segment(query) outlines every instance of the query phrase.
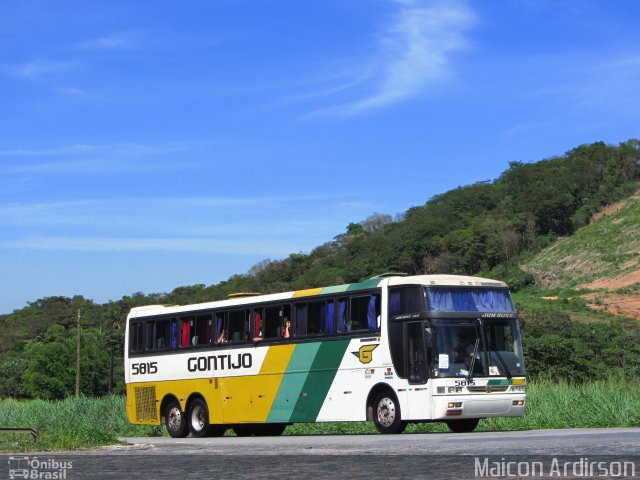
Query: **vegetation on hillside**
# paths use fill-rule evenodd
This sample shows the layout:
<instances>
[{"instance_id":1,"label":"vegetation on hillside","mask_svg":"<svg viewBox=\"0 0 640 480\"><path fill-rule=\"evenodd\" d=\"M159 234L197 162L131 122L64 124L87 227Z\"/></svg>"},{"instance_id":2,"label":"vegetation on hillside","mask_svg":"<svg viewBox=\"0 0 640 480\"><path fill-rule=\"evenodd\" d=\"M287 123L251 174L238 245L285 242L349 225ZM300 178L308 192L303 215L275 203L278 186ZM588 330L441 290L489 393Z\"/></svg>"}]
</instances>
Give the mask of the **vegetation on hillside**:
<instances>
[{"instance_id":1,"label":"vegetation on hillside","mask_svg":"<svg viewBox=\"0 0 640 480\"><path fill-rule=\"evenodd\" d=\"M637 195L628 199L614 211L606 215L589 225L578 230L571 236L563 238L546 248L523 266L526 270L544 277L544 281L550 285L576 286L604 277L616 277L640 269L640 196Z\"/></svg>"},{"instance_id":2,"label":"vegetation on hillside","mask_svg":"<svg viewBox=\"0 0 640 480\"><path fill-rule=\"evenodd\" d=\"M243 291L273 292L358 281L382 272L481 274L505 280L517 291L533 286L534 276L518 267L559 237L567 237L586 224L602 207L626 197L638 189L640 177L640 141L631 140L615 147L600 142L578 147L561 156L529 164L513 162L498 179L461 187L433 197L422 206L414 207L395 219L387 215L374 214L362 222L349 224L344 233L307 253L294 253L282 260L267 260L253 267L247 274L237 275L215 285L181 286L169 293L144 295L139 293L100 306L82 297L51 297L37 300L9 315L0 316L0 397L63 398L74 391L76 316L81 311L84 343L81 392L90 396L123 391L121 370L124 318L131 307L155 303L185 304L221 299L234 292ZM547 375L577 380L604 378L606 372L635 373L628 364L638 358L631 342L638 345L637 326L601 322L592 335L573 324L569 313L525 303L522 307L528 371L533 377ZM601 343L602 338L614 339L621 345L628 345L630 357L622 362ZM582 370L576 376L573 366L580 364ZM573 355L574 360L566 360L566 355Z\"/></svg>"}]
</instances>

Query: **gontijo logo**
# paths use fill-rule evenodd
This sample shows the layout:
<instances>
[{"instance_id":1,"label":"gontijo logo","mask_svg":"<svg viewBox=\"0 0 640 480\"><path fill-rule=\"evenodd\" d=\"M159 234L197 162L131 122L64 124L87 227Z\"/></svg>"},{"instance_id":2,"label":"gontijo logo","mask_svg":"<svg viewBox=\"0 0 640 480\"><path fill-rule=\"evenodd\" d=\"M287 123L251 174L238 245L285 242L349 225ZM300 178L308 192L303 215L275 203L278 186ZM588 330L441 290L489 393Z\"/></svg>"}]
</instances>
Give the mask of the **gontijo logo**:
<instances>
[{"instance_id":1,"label":"gontijo logo","mask_svg":"<svg viewBox=\"0 0 640 480\"><path fill-rule=\"evenodd\" d=\"M364 364L368 364L372 361L373 357L372 353L375 348L377 348L378 344L372 345L365 345L360 347L358 352L350 352L354 355L359 358L359 361Z\"/></svg>"}]
</instances>

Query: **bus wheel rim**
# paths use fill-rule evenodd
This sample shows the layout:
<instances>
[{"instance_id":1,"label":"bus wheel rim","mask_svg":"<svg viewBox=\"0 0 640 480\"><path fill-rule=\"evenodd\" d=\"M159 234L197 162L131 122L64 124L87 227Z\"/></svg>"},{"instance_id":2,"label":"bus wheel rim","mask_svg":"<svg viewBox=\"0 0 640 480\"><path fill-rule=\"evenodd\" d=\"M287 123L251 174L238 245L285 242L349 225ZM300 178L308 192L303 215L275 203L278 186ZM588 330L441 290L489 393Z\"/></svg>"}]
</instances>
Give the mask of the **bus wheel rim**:
<instances>
[{"instance_id":1,"label":"bus wheel rim","mask_svg":"<svg viewBox=\"0 0 640 480\"><path fill-rule=\"evenodd\" d=\"M394 402L389 398L385 396L378 404L377 411L377 415L378 421L382 426L387 427L391 426L394 422L396 417L396 410Z\"/></svg>"},{"instance_id":2,"label":"bus wheel rim","mask_svg":"<svg viewBox=\"0 0 640 480\"><path fill-rule=\"evenodd\" d=\"M182 421L182 416L181 412L178 407L174 407L169 410L168 419L168 423L170 427L174 430L176 430L179 428Z\"/></svg>"},{"instance_id":3,"label":"bus wheel rim","mask_svg":"<svg viewBox=\"0 0 640 480\"><path fill-rule=\"evenodd\" d=\"M201 431L205 426L205 419L204 410L200 406L196 406L193 410L191 418L191 423L193 428L197 431Z\"/></svg>"}]
</instances>

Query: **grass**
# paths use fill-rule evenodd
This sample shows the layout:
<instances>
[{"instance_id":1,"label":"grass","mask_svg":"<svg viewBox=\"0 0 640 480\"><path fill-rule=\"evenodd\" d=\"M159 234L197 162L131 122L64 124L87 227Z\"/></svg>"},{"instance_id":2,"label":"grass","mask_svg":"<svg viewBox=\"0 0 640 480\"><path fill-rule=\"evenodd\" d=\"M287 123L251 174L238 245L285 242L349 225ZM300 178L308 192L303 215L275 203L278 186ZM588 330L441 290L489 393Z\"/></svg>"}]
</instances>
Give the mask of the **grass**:
<instances>
[{"instance_id":1,"label":"grass","mask_svg":"<svg viewBox=\"0 0 640 480\"><path fill-rule=\"evenodd\" d=\"M125 398L121 396L107 396L102 398L74 397L56 401L35 400L23 401L7 399L0 402L0 427L18 427L35 428L40 431L39 443L35 445L30 435L0 433L0 450L11 451L56 450L72 450L118 443L117 436L152 436L163 435L163 429L158 426L147 426L131 425L127 420L125 412Z\"/></svg>"},{"instance_id":2,"label":"grass","mask_svg":"<svg viewBox=\"0 0 640 480\"><path fill-rule=\"evenodd\" d=\"M81 397L55 401L32 400L28 401L4 400L0 402L0 425L6 427L32 427L40 430L40 441L36 446L29 435L0 433L0 450L15 452L63 450L72 450L119 443L117 437L127 436L138 437L166 435L163 428L156 426L136 426L128 423L125 413L125 398L118 396L111 396L96 399ZM640 427L640 380L611 379L574 386L564 382L539 381L528 384L527 412L525 418L498 418L481 420L478 431L544 429L616 427ZM373 424L366 422L298 424L287 427L286 435L367 434L376 433ZM407 432L448 432L446 425L438 423L408 425Z\"/></svg>"}]
</instances>

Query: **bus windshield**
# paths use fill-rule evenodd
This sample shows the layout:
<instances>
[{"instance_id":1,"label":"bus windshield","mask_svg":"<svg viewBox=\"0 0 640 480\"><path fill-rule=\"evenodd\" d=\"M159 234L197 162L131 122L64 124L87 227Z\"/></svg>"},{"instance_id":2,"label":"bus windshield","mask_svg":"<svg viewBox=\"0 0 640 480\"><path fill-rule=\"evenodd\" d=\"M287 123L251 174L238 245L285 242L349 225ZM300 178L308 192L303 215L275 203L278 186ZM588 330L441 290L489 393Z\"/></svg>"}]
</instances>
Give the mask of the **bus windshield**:
<instances>
[{"instance_id":1,"label":"bus windshield","mask_svg":"<svg viewBox=\"0 0 640 480\"><path fill-rule=\"evenodd\" d=\"M433 375L438 377L507 376L521 376L525 374L521 342L518 325L516 319L482 319L433 319L431 323L433 338Z\"/></svg>"}]
</instances>

